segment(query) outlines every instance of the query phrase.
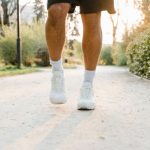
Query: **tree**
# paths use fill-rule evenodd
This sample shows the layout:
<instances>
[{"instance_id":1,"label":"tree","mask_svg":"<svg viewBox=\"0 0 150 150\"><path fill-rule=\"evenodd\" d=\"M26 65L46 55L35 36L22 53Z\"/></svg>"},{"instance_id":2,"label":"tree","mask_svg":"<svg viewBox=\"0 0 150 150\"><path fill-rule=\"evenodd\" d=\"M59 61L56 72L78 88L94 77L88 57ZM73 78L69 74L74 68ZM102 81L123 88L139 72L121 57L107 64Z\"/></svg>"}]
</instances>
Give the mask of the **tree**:
<instances>
[{"instance_id":1,"label":"tree","mask_svg":"<svg viewBox=\"0 0 150 150\"><path fill-rule=\"evenodd\" d=\"M35 0L34 3L34 12L37 23L38 22L41 20L44 20L45 16L45 8L43 3L42 0Z\"/></svg>"},{"instance_id":2,"label":"tree","mask_svg":"<svg viewBox=\"0 0 150 150\"><path fill-rule=\"evenodd\" d=\"M3 25L11 26L10 25L10 17L13 16L13 15L15 12L17 8L17 0L0 0L3 13L3 17L1 18L4 18L0 20L2 21L3 19ZM20 12L22 12L26 6L31 2L29 1L27 2L21 7Z\"/></svg>"},{"instance_id":3,"label":"tree","mask_svg":"<svg viewBox=\"0 0 150 150\"><path fill-rule=\"evenodd\" d=\"M119 12L119 8L116 15L116 18L117 16L116 21L114 20L112 15L110 15L110 19L112 24L113 33L112 34L113 40L112 45L115 45L116 41L116 35L118 26L120 13Z\"/></svg>"},{"instance_id":4,"label":"tree","mask_svg":"<svg viewBox=\"0 0 150 150\"><path fill-rule=\"evenodd\" d=\"M1 0L1 5L3 12L3 24L9 26L10 26L10 15L11 17L14 13L17 7L16 2L16 0L10 0L12 1L8 0Z\"/></svg>"},{"instance_id":5,"label":"tree","mask_svg":"<svg viewBox=\"0 0 150 150\"><path fill-rule=\"evenodd\" d=\"M121 20L124 26L124 33L122 39L123 37L123 41L125 48L126 51L126 48L129 42L129 28L128 21L128 17L123 17ZM130 6L129 1L129 0L125 0L125 4L124 4L127 10Z\"/></svg>"},{"instance_id":6,"label":"tree","mask_svg":"<svg viewBox=\"0 0 150 150\"><path fill-rule=\"evenodd\" d=\"M72 59L75 55L74 46L77 36L81 35L79 34L78 25L79 21L78 20L78 12L74 11L76 12L73 14L69 14L67 18L67 35L66 39L67 39L65 47L66 47L67 51L68 58L71 58L71 61Z\"/></svg>"},{"instance_id":7,"label":"tree","mask_svg":"<svg viewBox=\"0 0 150 150\"><path fill-rule=\"evenodd\" d=\"M123 37L123 40L127 47L128 45L128 44L142 32L150 27L150 14L149 16L150 12L150 0L144 0L138 1L134 0L134 7L135 7L140 10L142 15L142 19L140 23L135 27L131 29L130 33L128 32L127 34L127 29Z\"/></svg>"},{"instance_id":8,"label":"tree","mask_svg":"<svg viewBox=\"0 0 150 150\"><path fill-rule=\"evenodd\" d=\"M2 13L2 9L0 5L0 36L4 36L3 37L5 36L3 28L3 24Z\"/></svg>"},{"instance_id":9,"label":"tree","mask_svg":"<svg viewBox=\"0 0 150 150\"><path fill-rule=\"evenodd\" d=\"M79 36L78 24L78 20L77 19L78 13L76 12L73 14L69 14L67 19L68 23L68 45L69 49L73 50L74 49L73 46L75 37Z\"/></svg>"},{"instance_id":10,"label":"tree","mask_svg":"<svg viewBox=\"0 0 150 150\"><path fill-rule=\"evenodd\" d=\"M142 21L141 26L144 25L148 27L149 27L150 23L150 0L144 0L136 2L139 9L141 10L143 17Z\"/></svg>"},{"instance_id":11,"label":"tree","mask_svg":"<svg viewBox=\"0 0 150 150\"><path fill-rule=\"evenodd\" d=\"M116 35L119 21L120 14L119 5L119 1L117 1L117 3L118 7L115 15L111 15L110 13L110 19L112 24L112 28L113 30L112 35L113 39L112 46L114 46L116 42Z\"/></svg>"}]
</instances>

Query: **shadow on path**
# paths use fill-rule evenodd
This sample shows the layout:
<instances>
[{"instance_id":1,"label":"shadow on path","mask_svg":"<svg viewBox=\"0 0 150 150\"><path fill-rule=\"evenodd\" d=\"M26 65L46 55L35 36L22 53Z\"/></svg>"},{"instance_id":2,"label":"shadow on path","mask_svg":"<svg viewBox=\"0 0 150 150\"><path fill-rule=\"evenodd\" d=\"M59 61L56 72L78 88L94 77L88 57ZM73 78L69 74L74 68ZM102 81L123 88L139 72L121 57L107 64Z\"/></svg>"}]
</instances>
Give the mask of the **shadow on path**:
<instances>
[{"instance_id":1,"label":"shadow on path","mask_svg":"<svg viewBox=\"0 0 150 150\"><path fill-rule=\"evenodd\" d=\"M51 131L48 135L41 143L37 145L36 149L39 150L57 150L57 148L62 142L63 144L63 140L70 135L71 135L75 128L83 122L87 120L85 119L89 119L87 118L92 115L93 111L74 111Z\"/></svg>"}]
</instances>

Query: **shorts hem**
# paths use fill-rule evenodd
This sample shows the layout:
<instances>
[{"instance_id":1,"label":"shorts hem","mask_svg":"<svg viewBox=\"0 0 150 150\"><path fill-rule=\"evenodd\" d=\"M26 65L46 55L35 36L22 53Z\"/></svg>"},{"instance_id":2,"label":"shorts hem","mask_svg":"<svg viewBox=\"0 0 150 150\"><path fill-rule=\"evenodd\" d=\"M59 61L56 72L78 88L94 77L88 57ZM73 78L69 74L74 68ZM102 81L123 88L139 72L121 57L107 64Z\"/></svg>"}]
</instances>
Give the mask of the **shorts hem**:
<instances>
[{"instance_id":1,"label":"shorts hem","mask_svg":"<svg viewBox=\"0 0 150 150\"><path fill-rule=\"evenodd\" d=\"M95 13L104 11L108 11L108 13L112 14L116 13L114 6L110 7L105 6L101 6L103 7L90 9L89 10L83 9L80 7L80 14L82 14ZM68 0L54 0L52 1L47 3L47 8L48 10L50 6L54 4L61 3L68 3L72 6L71 7L68 13L74 13L76 6L80 6L78 5L80 4L76 3L76 0L72 0L72 2L71 2Z\"/></svg>"},{"instance_id":2,"label":"shorts hem","mask_svg":"<svg viewBox=\"0 0 150 150\"><path fill-rule=\"evenodd\" d=\"M117 12L115 10L111 10L103 9L98 9L98 10L84 11L80 11L80 14L85 14L96 13L104 11L106 11L110 14L115 14Z\"/></svg>"},{"instance_id":3,"label":"shorts hem","mask_svg":"<svg viewBox=\"0 0 150 150\"><path fill-rule=\"evenodd\" d=\"M75 7L78 6L74 3L72 3L62 0L63 1L57 0L59 1L52 2L47 4L47 9L48 11L49 7L55 4L66 3L70 4L71 6L71 7L68 13L74 13Z\"/></svg>"}]
</instances>

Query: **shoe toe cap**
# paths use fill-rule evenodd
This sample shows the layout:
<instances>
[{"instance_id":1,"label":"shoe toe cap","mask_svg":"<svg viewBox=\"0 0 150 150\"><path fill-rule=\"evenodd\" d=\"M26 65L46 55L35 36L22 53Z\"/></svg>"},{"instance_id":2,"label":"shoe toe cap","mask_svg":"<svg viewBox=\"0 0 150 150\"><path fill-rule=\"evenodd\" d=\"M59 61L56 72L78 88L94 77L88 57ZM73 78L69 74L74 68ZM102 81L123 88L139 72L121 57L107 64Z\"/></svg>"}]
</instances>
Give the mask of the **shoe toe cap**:
<instances>
[{"instance_id":1,"label":"shoe toe cap","mask_svg":"<svg viewBox=\"0 0 150 150\"><path fill-rule=\"evenodd\" d=\"M66 96L63 94L52 94L51 93L50 98L51 103L56 104L62 104L66 103L67 99L66 101Z\"/></svg>"},{"instance_id":2,"label":"shoe toe cap","mask_svg":"<svg viewBox=\"0 0 150 150\"><path fill-rule=\"evenodd\" d=\"M94 110L95 108L95 102L91 101L92 102L86 101L80 101L78 104L78 109L81 110Z\"/></svg>"}]
</instances>

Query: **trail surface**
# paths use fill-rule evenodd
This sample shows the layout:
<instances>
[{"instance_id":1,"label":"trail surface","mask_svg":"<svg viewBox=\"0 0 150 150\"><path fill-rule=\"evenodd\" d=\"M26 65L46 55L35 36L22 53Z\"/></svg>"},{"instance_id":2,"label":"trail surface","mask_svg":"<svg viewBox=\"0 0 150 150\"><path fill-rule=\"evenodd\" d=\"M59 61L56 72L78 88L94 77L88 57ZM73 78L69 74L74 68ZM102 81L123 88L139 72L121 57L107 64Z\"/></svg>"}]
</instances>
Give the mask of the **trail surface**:
<instances>
[{"instance_id":1,"label":"trail surface","mask_svg":"<svg viewBox=\"0 0 150 150\"><path fill-rule=\"evenodd\" d=\"M41 72L24 75L0 78L0 150L150 150L150 81L142 79L130 74L126 68L114 67L103 67L98 67L94 85L95 83L95 94L97 106L95 111L77 111L77 100L79 95L79 91L82 80L83 72L82 67L74 70L69 69L65 70L66 85L68 100L67 104L63 105L54 105L49 102L49 94L51 81L50 80L51 74L48 68Z\"/></svg>"}]
</instances>

